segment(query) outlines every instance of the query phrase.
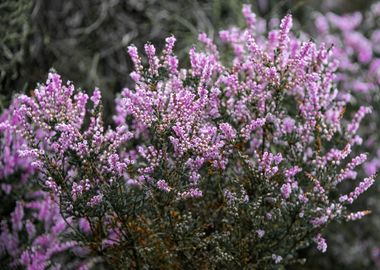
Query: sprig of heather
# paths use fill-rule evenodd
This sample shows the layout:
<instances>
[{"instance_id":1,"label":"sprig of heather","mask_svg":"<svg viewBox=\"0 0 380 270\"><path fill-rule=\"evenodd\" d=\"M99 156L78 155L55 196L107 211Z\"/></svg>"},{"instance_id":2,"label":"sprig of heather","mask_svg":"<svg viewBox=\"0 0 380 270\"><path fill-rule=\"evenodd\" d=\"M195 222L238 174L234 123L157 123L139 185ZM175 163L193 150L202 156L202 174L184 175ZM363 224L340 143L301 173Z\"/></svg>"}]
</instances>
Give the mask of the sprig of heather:
<instances>
[{"instance_id":1,"label":"sprig of heather","mask_svg":"<svg viewBox=\"0 0 380 270\"><path fill-rule=\"evenodd\" d=\"M130 74L135 86L123 90L116 103L115 127L104 127L100 91L95 90L91 99L84 91L76 89L71 82L63 83L58 74L50 73L47 82L37 87L32 96L23 95L17 98L17 107L12 112L12 119L17 119L17 123L6 122L3 127L13 129L26 141L17 153L24 158L30 158L34 167L38 169L40 183L59 200L62 218L69 221L78 243L88 248L92 256L102 258L110 267L138 269L148 266L176 268L247 268L260 269L297 263L297 251L316 241L318 249L324 252L328 246L320 233L331 221L352 219L346 207L374 182L374 176L366 180L343 200L335 197L337 177L344 170L345 159L350 155L359 115L347 135L345 123L340 121L340 115L345 105L333 81L337 63L330 60L330 51L323 45L300 41L291 35L292 16L288 15L282 20L278 31L271 32L269 40L252 33L256 27L253 13L245 5L243 12L247 20L248 29L229 29L221 32L221 38L235 49L235 57L231 63L221 63L217 46L203 33L199 37L206 50L190 49L190 67L181 69L173 53L174 37L168 38L162 56L157 55L157 51L151 43L144 46L149 66L144 66L136 47L130 46L128 50L136 69ZM88 222L86 233L80 230L80 220ZM352 171L356 165L346 166ZM342 141L348 146L341 149Z\"/></svg>"},{"instance_id":2,"label":"sprig of heather","mask_svg":"<svg viewBox=\"0 0 380 270\"><path fill-rule=\"evenodd\" d=\"M3 112L0 118L0 182L1 186L0 195L1 201L0 248L0 258L2 267L9 269L16 269L23 268L31 270L55 269L74 269L88 262L84 259L85 249L80 248L77 241L64 239L66 235L70 232L70 228L61 215L57 197L41 190L40 186L34 181L37 177L38 173L35 168L35 162L27 157L23 157L19 152L23 150L26 142L17 132L15 128L19 124L18 119L13 113L18 105L16 99L8 109ZM56 261L56 255L65 259ZM76 254L77 258L71 256L72 252ZM64 266L65 260L69 263Z\"/></svg>"},{"instance_id":3,"label":"sprig of heather","mask_svg":"<svg viewBox=\"0 0 380 270\"><path fill-rule=\"evenodd\" d=\"M379 23L380 7L379 3L374 3L369 9L365 11L339 15L330 12L326 14L316 14L315 19L316 32L314 39L324 41L328 46L332 45L333 56L339 63L335 80L339 89L341 98L347 100L346 116L350 115L352 119L345 132L350 136L354 152L365 151L367 158L362 155L355 157L335 179L339 182L349 178L364 177L370 177L380 169L380 152L378 148L379 140L378 132L379 114L378 110L379 106L380 59L380 49L379 45L380 37ZM338 262L344 267L356 269L378 267L379 255L374 255L379 246L379 240L375 235L379 228L377 214L367 216L365 221L360 224L360 228L355 229L351 227L341 226L340 231L343 235L347 231L355 231L359 233L351 236L355 239L345 238L343 242L340 234L329 237L334 243L331 250L335 254L339 254L339 260L333 262L334 268ZM372 212L377 212L379 203L375 192L370 192L361 199L360 209L371 207ZM348 219L358 219L364 216L366 212L359 211ZM351 169L362 163L364 170L356 172ZM357 246L367 246L358 252ZM349 247L343 252L340 246ZM347 199L351 198L348 191ZM359 127L361 121L365 122ZM350 135L351 130L355 133Z\"/></svg>"},{"instance_id":4,"label":"sprig of heather","mask_svg":"<svg viewBox=\"0 0 380 270\"><path fill-rule=\"evenodd\" d=\"M379 139L376 132L377 128L378 116L377 109L379 99L378 92L380 80L380 49L378 45L380 38L380 31L378 27L380 8L380 4L373 4L369 11L363 13L357 12L349 14L339 15L333 13L329 13L325 15L317 14L315 22L317 33L316 39L323 40L328 44L333 44L334 57L339 61L339 69L337 73L336 81L342 90L342 96L349 101L350 106L359 109L352 123L347 130L348 133L358 128L358 123L365 114L370 114L371 121L366 125L366 129L359 132L364 141L357 137L352 139L363 144L370 153L370 159L365 165L365 169L367 176L375 173L380 166L377 155L375 144ZM372 109L364 107L360 107L363 103L367 103Z\"/></svg>"}]
</instances>

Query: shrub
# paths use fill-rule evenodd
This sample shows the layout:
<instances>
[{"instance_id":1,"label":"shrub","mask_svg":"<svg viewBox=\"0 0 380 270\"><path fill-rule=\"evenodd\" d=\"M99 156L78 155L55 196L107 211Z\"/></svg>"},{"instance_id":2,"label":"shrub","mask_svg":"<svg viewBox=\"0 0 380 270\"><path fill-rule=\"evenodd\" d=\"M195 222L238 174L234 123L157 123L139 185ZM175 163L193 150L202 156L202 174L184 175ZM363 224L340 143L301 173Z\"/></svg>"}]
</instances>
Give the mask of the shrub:
<instances>
[{"instance_id":1,"label":"shrub","mask_svg":"<svg viewBox=\"0 0 380 270\"><path fill-rule=\"evenodd\" d=\"M297 252L313 243L323 253L327 247L322 231L330 222L358 219L368 212L350 213L346 207L373 184L375 175L365 178L353 191L346 194L338 194L338 184L356 176L355 169L367 159L365 153L349 158L352 148L361 141L356 134L361 120L372 109L362 106L349 123L342 119L346 103L333 83L337 63L330 60L331 50L324 45L300 41L291 34L292 18L289 14L282 19L279 29L271 31L266 39L249 6L243 6L243 14L247 22L247 29L234 28L220 32L221 40L231 45L235 58L224 63L213 41L203 33L198 36L206 49L191 49L189 53L190 67L180 69L177 57L173 53L175 37L168 37L160 56L152 44L145 44L146 65L133 45L128 50L135 70L130 74L135 83L133 89L125 88L116 102L115 126L107 128L103 123L101 92L95 88L91 97L71 83L63 83L58 73L50 73L46 84L38 86L31 96L20 95L10 117L0 124L1 130L17 134L26 142L18 148L17 156L31 160L31 166L38 171L36 178L55 200L75 242L88 249L90 256L101 258L106 265L115 268L215 269L222 268L272 269L303 261L297 257ZM84 221L88 230L79 229Z\"/></svg>"}]
</instances>

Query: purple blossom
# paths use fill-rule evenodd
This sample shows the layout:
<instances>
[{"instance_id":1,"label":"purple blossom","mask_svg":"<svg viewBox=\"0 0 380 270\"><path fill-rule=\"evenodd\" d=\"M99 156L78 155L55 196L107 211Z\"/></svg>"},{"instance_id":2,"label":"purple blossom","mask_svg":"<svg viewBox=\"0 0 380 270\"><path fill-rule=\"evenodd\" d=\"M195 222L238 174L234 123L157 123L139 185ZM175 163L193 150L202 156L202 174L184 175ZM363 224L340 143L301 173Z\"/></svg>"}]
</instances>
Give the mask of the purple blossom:
<instances>
[{"instance_id":1,"label":"purple blossom","mask_svg":"<svg viewBox=\"0 0 380 270\"><path fill-rule=\"evenodd\" d=\"M292 188L290 184L288 183L284 184L283 184L281 188L281 193L284 199L288 199L289 198L292 191Z\"/></svg>"},{"instance_id":2,"label":"purple blossom","mask_svg":"<svg viewBox=\"0 0 380 270\"><path fill-rule=\"evenodd\" d=\"M276 264L282 263L280 262L283 260L282 256L276 255L277 254L272 254L272 258L275 263Z\"/></svg>"},{"instance_id":3,"label":"purple blossom","mask_svg":"<svg viewBox=\"0 0 380 270\"><path fill-rule=\"evenodd\" d=\"M202 197L203 193L199 188L191 188L187 191L185 191L183 192L178 194L178 198L180 199L197 198Z\"/></svg>"},{"instance_id":4,"label":"purple blossom","mask_svg":"<svg viewBox=\"0 0 380 270\"><path fill-rule=\"evenodd\" d=\"M355 189L355 190L347 195L344 195L339 198L339 201L342 202L346 202L346 201L350 204L352 204L354 200L355 200L363 193L373 185L375 181L374 179L376 175L373 175L369 177L364 179Z\"/></svg>"},{"instance_id":5,"label":"purple blossom","mask_svg":"<svg viewBox=\"0 0 380 270\"><path fill-rule=\"evenodd\" d=\"M93 93L92 97L90 98L93 103L94 103L94 107L97 107L98 106L101 99L101 93L99 89L97 88L96 88Z\"/></svg>"},{"instance_id":6,"label":"purple blossom","mask_svg":"<svg viewBox=\"0 0 380 270\"><path fill-rule=\"evenodd\" d=\"M156 182L158 183L156 184L159 189L165 192L169 192L171 189L167 182L164 180L162 179Z\"/></svg>"},{"instance_id":7,"label":"purple blossom","mask_svg":"<svg viewBox=\"0 0 380 270\"><path fill-rule=\"evenodd\" d=\"M244 4L242 10L243 15L246 21L248 27L253 31L256 23L256 14L253 13L251 9L251 5Z\"/></svg>"},{"instance_id":8,"label":"purple blossom","mask_svg":"<svg viewBox=\"0 0 380 270\"><path fill-rule=\"evenodd\" d=\"M88 203L89 206L94 207L95 207L100 204L103 200L103 194L99 194L94 196L93 196Z\"/></svg>"},{"instance_id":9,"label":"purple blossom","mask_svg":"<svg viewBox=\"0 0 380 270\"><path fill-rule=\"evenodd\" d=\"M264 237L265 233L265 231L263 230L257 230L256 232L259 238L260 238Z\"/></svg>"},{"instance_id":10,"label":"purple blossom","mask_svg":"<svg viewBox=\"0 0 380 270\"><path fill-rule=\"evenodd\" d=\"M280 27L279 42L279 47L278 45L279 50L284 51L286 48L289 41L289 37L288 37L290 30L292 27L292 16L289 14L288 13L281 21Z\"/></svg>"},{"instance_id":11,"label":"purple blossom","mask_svg":"<svg viewBox=\"0 0 380 270\"><path fill-rule=\"evenodd\" d=\"M235 139L236 135L236 131L235 130L230 124L226 123L221 123L219 126L220 130L222 131L224 135L227 140L231 140Z\"/></svg>"},{"instance_id":12,"label":"purple blossom","mask_svg":"<svg viewBox=\"0 0 380 270\"><path fill-rule=\"evenodd\" d=\"M367 215L371 213L370 211L357 211L359 212L351 213L348 215L347 214L347 219L348 221L352 221L360 219Z\"/></svg>"},{"instance_id":13,"label":"purple blossom","mask_svg":"<svg viewBox=\"0 0 380 270\"><path fill-rule=\"evenodd\" d=\"M371 113L372 109L368 107L362 106L361 106L357 113L355 115L351 123L348 125L347 130L348 134L352 136L354 134L355 134L359 127L361 121L364 117L367 114Z\"/></svg>"},{"instance_id":14,"label":"purple blossom","mask_svg":"<svg viewBox=\"0 0 380 270\"><path fill-rule=\"evenodd\" d=\"M326 241L322 236L321 234L317 234L317 235L314 239L314 241L317 245L317 249L323 253L325 253L327 249L327 245Z\"/></svg>"}]
</instances>

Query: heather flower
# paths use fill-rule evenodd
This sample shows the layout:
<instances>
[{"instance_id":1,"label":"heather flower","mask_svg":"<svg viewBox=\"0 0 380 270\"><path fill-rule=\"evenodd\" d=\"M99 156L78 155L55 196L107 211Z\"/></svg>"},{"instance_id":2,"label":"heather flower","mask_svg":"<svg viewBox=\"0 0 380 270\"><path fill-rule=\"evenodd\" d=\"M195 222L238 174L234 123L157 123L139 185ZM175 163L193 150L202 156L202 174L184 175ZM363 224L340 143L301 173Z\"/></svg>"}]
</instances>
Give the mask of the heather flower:
<instances>
[{"instance_id":1,"label":"heather flower","mask_svg":"<svg viewBox=\"0 0 380 270\"><path fill-rule=\"evenodd\" d=\"M256 14L252 12L251 7L250 5L245 4L244 6L243 4L242 12L247 24L247 26L251 29L249 30L254 30L254 29L256 22Z\"/></svg>"},{"instance_id":2,"label":"heather flower","mask_svg":"<svg viewBox=\"0 0 380 270\"><path fill-rule=\"evenodd\" d=\"M351 162L347 164L346 168L341 170L340 174L337 176L335 182L338 183L348 178L355 179L357 174L354 170L355 168L356 167L364 163L367 159L367 155L365 154L360 154L360 155L354 158L353 158Z\"/></svg>"},{"instance_id":3,"label":"heather flower","mask_svg":"<svg viewBox=\"0 0 380 270\"><path fill-rule=\"evenodd\" d=\"M347 195L344 195L339 198L339 201L342 202L346 202L346 201L351 204L352 204L354 200L358 198L359 194L360 195L373 185L375 180L374 181L375 175L373 175L369 177L364 179L362 182L360 182L359 186L355 188L355 190Z\"/></svg>"},{"instance_id":4,"label":"heather flower","mask_svg":"<svg viewBox=\"0 0 380 270\"><path fill-rule=\"evenodd\" d=\"M94 105L94 107L97 107L98 106L101 99L101 91L100 93L99 89L96 88L93 93L92 97L90 98Z\"/></svg>"},{"instance_id":5,"label":"heather flower","mask_svg":"<svg viewBox=\"0 0 380 270\"><path fill-rule=\"evenodd\" d=\"M347 217L347 220L351 221L352 220L357 220L362 218L367 215L371 213L371 212L367 210L368 211L359 211L354 213L350 213Z\"/></svg>"},{"instance_id":6,"label":"heather flower","mask_svg":"<svg viewBox=\"0 0 380 270\"><path fill-rule=\"evenodd\" d=\"M351 136L356 133L359 127L360 122L364 117L366 114L371 113L372 109L367 107L361 106L358 111L355 115L351 123L348 125L347 130L348 136Z\"/></svg>"},{"instance_id":7,"label":"heather flower","mask_svg":"<svg viewBox=\"0 0 380 270\"><path fill-rule=\"evenodd\" d=\"M317 236L313 239L314 241L317 245L317 249L323 253L326 252L327 248L326 240L320 235L322 234L317 234Z\"/></svg>"},{"instance_id":8,"label":"heather flower","mask_svg":"<svg viewBox=\"0 0 380 270\"><path fill-rule=\"evenodd\" d=\"M264 237L265 233L265 231L263 230L257 230L256 232L259 238L260 238Z\"/></svg>"},{"instance_id":9,"label":"heather flower","mask_svg":"<svg viewBox=\"0 0 380 270\"><path fill-rule=\"evenodd\" d=\"M146 67L135 46L127 47L135 69L130 75L135 84L123 89L116 102L115 126L106 127L103 120L100 91L96 89L91 97L71 83L64 83L58 74L50 72L46 84L39 85L32 96L21 95L16 100L17 106L9 112L14 121L7 120L0 126L2 130L15 131L23 143L16 153L20 158L28 159L38 173L42 186L48 190L59 208L59 223L51 228L57 238L49 239L49 235L38 238L38 244L54 243L54 247L44 252L32 249L22 253L22 263L46 266L51 255L81 245L87 248L91 258L100 257L106 265L115 268L165 267L174 268L269 268L293 263L299 246L315 241L319 250L325 252L327 245L319 232L332 221L347 219L346 203L351 203L374 183L374 176L365 179L353 192L336 199L337 188L335 184L355 174L355 168L364 162L365 157L360 155L344 166L353 146L361 140L357 134L360 122L369 111L366 107L361 108L348 126L339 116L347 102L339 99L340 91L333 86L337 66L325 46L299 40L291 36L292 18L289 14L282 19L278 30L269 35L269 42L256 26L259 22L246 4L242 9L249 29L232 28L221 32L221 39L232 46L235 56L231 62L223 63L214 41L202 32L198 38L205 48L189 50L190 67L181 67L173 51L175 37L168 37L161 55L149 42L144 46L147 63ZM15 230L24 227L21 204L17 204L12 218ZM68 225L76 241L60 242L58 238ZM42 207L39 213L40 219L48 222L49 211ZM35 235L33 227L28 223L28 235ZM39 203L35 202L27 206L39 209ZM4 237L14 237L8 232Z\"/></svg>"},{"instance_id":10,"label":"heather flower","mask_svg":"<svg viewBox=\"0 0 380 270\"><path fill-rule=\"evenodd\" d=\"M281 256L274 254L272 255L272 259L273 259L275 264L277 264L281 263L282 259L283 260L282 256Z\"/></svg>"},{"instance_id":11,"label":"heather flower","mask_svg":"<svg viewBox=\"0 0 380 270\"><path fill-rule=\"evenodd\" d=\"M283 184L281 188L281 192L284 199L288 199L291 193L292 189L291 185L288 183L284 184Z\"/></svg>"},{"instance_id":12,"label":"heather flower","mask_svg":"<svg viewBox=\"0 0 380 270\"><path fill-rule=\"evenodd\" d=\"M279 38L279 46L278 46L281 51L284 51L286 48L287 44L289 41L289 34L290 30L292 27L292 16L289 14L288 14L281 20Z\"/></svg>"},{"instance_id":13,"label":"heather flower","mask_svg":"<svg viewBox=\"0 0 380 270\"><path fill-rule=\"evenodd\" d=\"M168 184L165 180L161 179L162 180L157 181L157 187L161 190L167 192L171 191L170 190L170 188Z\"/></svg>"}]
</instances>

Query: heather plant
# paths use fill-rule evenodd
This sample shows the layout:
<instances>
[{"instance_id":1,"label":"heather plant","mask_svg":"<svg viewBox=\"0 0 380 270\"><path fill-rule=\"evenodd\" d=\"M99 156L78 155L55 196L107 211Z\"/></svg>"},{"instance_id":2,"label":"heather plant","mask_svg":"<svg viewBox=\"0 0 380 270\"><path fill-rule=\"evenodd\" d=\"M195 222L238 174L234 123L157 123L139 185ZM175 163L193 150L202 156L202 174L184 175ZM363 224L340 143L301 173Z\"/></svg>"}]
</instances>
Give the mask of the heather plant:
<instances>
[{"instance_id":1,"label":"heather plant","mask_svg":"<svg viewBox=\"0 0 380 270\"><path fill-rule=\"evenodd\" d=\"M334 46L334 57L339 60L339 72L336 80L340 87L346 94L351 107L355 108L364 102L371 104L373 108L377 108L379 100L380 68L380 49L378 43L380 40L379 20L380 10L380 4L378 3L372 6L370 10L364 13L358 12L347 14L340 16L333 13L328 13L325 15L318 14L316 18L316 25L319 40L323 39L326 43ZM372 152L373 159L365 165L365 171L367 175L374 173L380 166L379 160L376 156L376 145L378 135L376 131L378 119L378 114L372 113L370 123L366 127L367 131L361 135L366 138L364 144L368 150Z\"/></svg>"},{"instance_id":2,"label":"heather plant","mask_svg":"<svg viewBox=\"0 0 380 270\"><path fill-rule=\"evenodd\" d=\"M317 32L315 36L315 40L323 40L328 44L333 45L333 57L339 61L336 79L337 86L343 92L348 103L347 109L348 113L352 113L364 103L370 104L373 110L365 122L364 127L359 130L362 139L361 149L369 153L369 159L364 163L363 168L359 173L365 177L374 173L380 168L379 149L379 138L378 131L379 115L378 111L379 105L380 61L380 49L378 44L380 35L379 25L380 5L376 3L365 12L357 12L340 15L331 12L324 15L320 14L316 15L315 23ZM380 212L377 193L374 189L369 193L356 205L358 206L372 209L372 214L362 222L349 226L335 225L329 234L332 249L322 262L317 259L309 264L308 268L333 267L337 269L349 268L354 269L376 269L380 266L379 253L379 240L378 236L379 224L378 216ZM341 246L346 247L343 253Z\"/></svg>"},{"instance_id":3,"label":"heather plant","mask_svg":"<svg viewBox=\"0 0 380 270\"><path fill-rule=\"evenodd\" d=\"M96 261L92 259L87 261L77 259L86 256L86 249L80 248L76 241L64 237L69 231L69 222L67 225L60 214L59 206L53 196L46 192L42 191L40 186L34 180L37 176L36 170L32 167L29 159L21 157L18 152L25 142L23 138L15 133L14 129L10 128L9 124L16 124L12 118L11 113L17 105L15 101L9 109L4 111L0 118L0 129L1 133L0 142L1 155L0 166L0 182L1 186L0 195L1 208L0 241L0 257L2 269L17 269L24 268L32 270L45 269L77 269L81 267L85 269ZM66 268L61 268L64 263Z\"/></svg>"},{"instance_id":4,"label":"heather plant","mask_svg":"<svg viewBox=\"0 0 380 270\"><path fill-rule=\"evenodd\" d=\"M181 67L173 49L176 39L172 36L167 38L161 55L150 42L144 46L146 58L142 58L134 45L127 48L135 69L130 75L135 86L124 89L116 101L115 125L108 127L104 125L101 92L96 88L90 96L70 82L64 83L58 74L50 73L46 83L38 86L30 96L22 95L17 98L9 116L0 126L5 135L10 132L24 141L18 148L17 157L28 160L36 174L35 178L56 204L61 218L68 227L73 243L87 249L90 256L101 259L104 264L115 269L242 269L281 269L285 266L304 261L297 256L299 251L312 244L321 252L326 252L327 244L323 236L325 227L334 221L354 220L366 215L367 211L351 212L346 208L374 183L375 174L370 175L348 193L339 193L339 184L356 176L356 168L366 161L366 154L351 155L352 149L362 142L357 133L361 119L372 110L362 105L349 122L343 118L346 101L333 82L338 63L331 59L331 50L325 45L297 39L291 33L292 15L285 16L278 27L265 36L264 29L248 6L243 6L243 12L247 25L245 29L232 28L220 32L220 39L231 46L235 57L224 61L213 41L203 33L198 36L205 49L193 48L189 51L190 68Z\"/></svg>"}]
</instances>

